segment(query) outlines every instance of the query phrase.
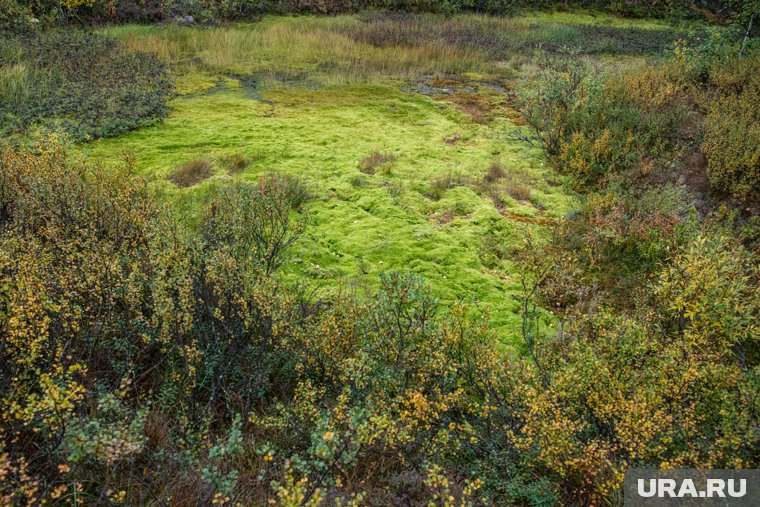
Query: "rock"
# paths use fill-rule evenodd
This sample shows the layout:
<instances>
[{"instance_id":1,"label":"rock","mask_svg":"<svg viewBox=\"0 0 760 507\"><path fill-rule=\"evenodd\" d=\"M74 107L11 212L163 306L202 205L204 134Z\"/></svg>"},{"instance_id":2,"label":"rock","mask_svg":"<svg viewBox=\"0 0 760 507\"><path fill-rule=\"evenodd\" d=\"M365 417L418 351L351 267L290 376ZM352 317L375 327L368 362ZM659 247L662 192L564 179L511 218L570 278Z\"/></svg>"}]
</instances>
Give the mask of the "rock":
<instances>
[{"instance_id":1,"label":"rock","mask_svg":"<svg viewBox=\"0 0 760 507\"><path fill-rule=\"evenodd\" d=\"M576 219L582 216L583 214L582 210L578 209L573 209L565 214L563 217L566 220L571 221Z\"/></svg>"},{"instance_id":2,"label":"rock","mask_svg":"<svg viewBox=\"0 0 760 507\"><path fill-rule=\"evenodd\" d=\"M40 20L36 18L33 17L28 21L32 24L36 24L40 23Z\"/></svg>"}]
</instances>

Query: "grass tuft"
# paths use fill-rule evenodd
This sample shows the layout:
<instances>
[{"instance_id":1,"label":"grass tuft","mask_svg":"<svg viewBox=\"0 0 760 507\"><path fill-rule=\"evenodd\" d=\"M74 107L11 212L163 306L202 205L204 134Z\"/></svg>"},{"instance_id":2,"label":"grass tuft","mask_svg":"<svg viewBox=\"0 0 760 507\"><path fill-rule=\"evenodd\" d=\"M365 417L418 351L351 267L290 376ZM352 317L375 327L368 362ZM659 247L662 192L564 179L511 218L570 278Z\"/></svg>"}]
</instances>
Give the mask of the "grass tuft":
<instances>
[{"instance_id":1,"label":"grass tuft","mask_svg":"<svg viewBox=\"0 0 760 507\"><path fill-rule=\"evenodd\" d=\"M519 183L508 183L505 188L506 192L514 199L520 201L526 201L530 199L531 189L528 185L523 184Z\"/></svg>"},{"instance_id":2,"label":"grass tuft","mask_svg":"<svg viewBox=\"0 0 760 507\"><path fill-rule=\"evenodd\" d=\"M386 174L390 174L390 164L394 163L397 158L395 154L388 152L383 152L375 151L370 155L361 160L359 164L359 170L363 173L372 175L376 173L379 168L382 168Z\"/></svg>"},{"instance_id":3,"label":"grass tuft","mask_svg":"<svg viewBox=\"0 0 760 507\"><path fill-rule=\"evenodd\" d=\"M233 175L240 174L250 165L251 161L248 157L240 153L236 153L228 156L223 159L224 164L227 166L229 175Z\"/></svg>"},{"instance_id":4,"label":"grass tuft","mask_svg":"<svg viewBox=\"0 0 760 507\"><path fill-rule=\"evenodd\" d=\"M202 158L186 162L176 167L166 178L179 188L184 188L191 187L209 178L213 175L213 168L208 159Z\"/></svg>"},{"instance_id":5,"label":"grass tuft","mask_svg":"<svg viewBox=\"0 0 760 507\"><path fill-rule=\"evenodd\" d=\"M484 181L487 183L493 183L505 177L506 173L499 163L495 162L489 167L488 171L484 177Z\"/></svg>"},{"instance_id":6,"label":"grass tuft","mask_svg":"<svg viewBox=\"0 0 760 507\"><path fill-rule=\"evenodd\" d=\"M430 183L429 189L427 190L426 195L431 200L436 201L440 200L444 192L447 190L464 184L463 178L459 175L453 175L450 173L434 178Z\"/></svg>"}]
</instances>

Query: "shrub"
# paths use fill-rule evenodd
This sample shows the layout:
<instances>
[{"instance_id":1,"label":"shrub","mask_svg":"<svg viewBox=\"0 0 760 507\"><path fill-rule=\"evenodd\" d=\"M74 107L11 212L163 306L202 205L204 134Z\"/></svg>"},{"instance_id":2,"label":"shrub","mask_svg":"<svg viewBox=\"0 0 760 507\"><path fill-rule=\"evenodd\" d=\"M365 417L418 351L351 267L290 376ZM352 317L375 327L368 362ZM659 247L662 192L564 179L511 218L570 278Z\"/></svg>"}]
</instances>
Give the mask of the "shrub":
<instances>
[{"instance_id":1,"label":"shrub","mask_svg":"<svg viewBox=\"0 0 760 507\"><path fill-rule=\"evenodd\" d=\"M754 56L744 68L755 69L741 80L741 73L728 73L734 78L729 81L723 69L716 69L713 79L717 80L719 96L713 100L704 122L704 138L700 146L708 161L707 171L712 185L721 190L746 203L757 202L760 197L760 112L756 106L760 98L760 57Z\"/></svg>"},{"instance_id":2,"label":"shrub","mask_svg":"<svg viewBox=\"0 0 760 507\"><path fill-rule=\"evenodd\" d=\"M573 117L588 99L588 95L598 87L587 84L591 78L587 69L573 61L565 59L550 67L535 79L525 83L518 89L518 98L517 102L534 134L537 136L548 155L557 157L570 133Z\"/></svg>"},{"instance_id":3,"label":"shrub","mask_svg":"<svg viewBox=\"0 0 760 507\"><path fill-rule=\"evenodd\" d=\"M689 116L685 109L686 97L674 98L659 90L666 89L671 85L649 80L646 84L636 75L602 79L593 76L580 65L564 59L557 67L551 67L520 91L520 103L529 125L547 153L561 169L572 176L574 186L579 190L586 191L600 188L611 178L621 175L636 176L645 175L657 164L677 154L686 141ZM651 72L644 70L645 76L652 76Z\"/></svg>"},{"instance_id":4,"label":"shrub","mask_svg":"<svg viewBox=\"0 0 760 507\"><path fill-rule=\"evenodd\" d=\"M756 460L748 444L757 437L732 439L705 438L705 435L739 435L747 431L745 411L758 378L734 351L737 346L755 359L756 346L748 333L754 333L759 300L752 292L750 279L758 273L746 263L748 252L723 233L694 236L675 249L670 262L655 271L650 282L637 299L635 310L627 317L602 308L576 322L576 326L539 346L536 375L541 379L541 368L547 372L543 387L531 393L525 401L531 407L521 431L523 448L539 446L538 462L561 477L561 497L569 500L578 493L600 499L612 497L626 469L636 466L710 468ZM641 419L652 424L641 432Z\"/></svg>"},{"instance_id":5,"label":"shrub","mask_svg":"<svg viewBox=\"0 0 760 507\"><path fill-rule=\"evenodd\" d=\"M202 158L189 161L179 165L168 174L167 179L179 188L185 188L193 186L213 176L213 167L208 159Z\"/></svg>"},{"instance_id":6,"label":"shrub","mask_svg":"<svg viewBox=\"0 0 760 507\"><path fill-rule=\"evenodd\" d=\"M239 262L245 262L260 270L267 275L271 275L286 259L285 254L302 233L305 226L303 220L291 220L292 211L300 210L308 198L308 194L303 184L295 179L278 175L264 176L257 185L243 183L223 187L206 208L203 217L202 231L207 244L219 247L232 242L229 253Z\"/></svg>"},{"instance_id":7,"label":"shrub","mask_svg":"<svg viewBox=\"0 0 760 507\"><path fill-rule=\"evenodd\" d=\"M16 0L0 0L0 31L6 30L13 32L22 32L30 30L34 28L32 21L33 16L33 12L30 6Z\"/></svg>"},{"instance_id":8,"label":"shrub","mask_svg":"<svg viewBox=\"0 0 760 507\"><path fill-rule=\"evenodd\" d=\"M71 156L55 139L28 149L0 150L0 447L1 499L18 504L51 503L72 492L85 501L145 505L171 498L195 505L256 504L271 499L303 505L362 503L365 497L378 505L510 505L560 501L582 505L615 503L624 471L630 467L742 468L756 466L758 323L757 266L753 253L715 227L670 243L632 297L636 303L620 314L598 305L583 318L565 321L554 338L540 334L530 277L539 283L557 257L580 269L593 263L559 248L529 248L536 255L521 303L526 355L506 351L478 309L459 304L445 309L419 275L395 272L381 274L377 289L333 291L322 299L303 286L289 287L276 272L303 231L306 191L297 179L277 175L210 189L195 228L186 228L128 167L106 171ZM593 217L593 210L618 209L621 205L613 198L590 204L588 229L621 242L638 228L619 229ZM640 202L625 203L625 216L656 216L676 199L653 192ZM497 239L486 237L480 253L495 267L510 256ZM494 237L505 222L494 218Z\"/></svg>"}]
</instances>

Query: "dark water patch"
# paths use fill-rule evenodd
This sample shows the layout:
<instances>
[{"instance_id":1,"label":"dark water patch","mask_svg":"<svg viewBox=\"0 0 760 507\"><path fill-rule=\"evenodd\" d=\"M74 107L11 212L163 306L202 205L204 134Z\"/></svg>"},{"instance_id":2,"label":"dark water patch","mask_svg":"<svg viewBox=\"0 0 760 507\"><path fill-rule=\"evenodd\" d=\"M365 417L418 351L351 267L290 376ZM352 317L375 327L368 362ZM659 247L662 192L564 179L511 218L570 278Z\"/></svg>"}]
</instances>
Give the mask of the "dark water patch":
<instances>
[{"instance_id":1,"label":"dark water patch","mask_svg":"<svg viewBox=\"0 0 760 507\"><path fill-rule=\"evenodd\" d=\"M505 84L497 81L483 81L468 79L455 74L447 74L445 75L427 75L417 80L402 87L402 91L417 93L432 97L452 95L460 93L473 94L485 93L483 94L504 93L509 90Z\"/></svg>"}]
</instances>

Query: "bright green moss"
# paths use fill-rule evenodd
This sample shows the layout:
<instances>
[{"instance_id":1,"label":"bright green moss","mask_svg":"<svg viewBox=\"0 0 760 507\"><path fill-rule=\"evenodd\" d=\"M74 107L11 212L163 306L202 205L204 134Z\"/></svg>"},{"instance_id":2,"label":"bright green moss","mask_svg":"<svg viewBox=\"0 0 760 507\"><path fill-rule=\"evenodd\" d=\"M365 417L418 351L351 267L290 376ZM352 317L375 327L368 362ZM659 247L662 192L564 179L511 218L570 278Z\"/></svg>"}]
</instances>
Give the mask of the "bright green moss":
<instances>
[{"instance_id":1,"label":"bright green moss","mask_svg":"<svg viewBox=\"0 0 760 507\"><path fill-rule=\"evenodd\" d=\"M495 327L507 341L515 340L520 321L517 312L521 267L505 261L501 274L484 268L478 255L483 231L500 222L516 243L530 226L502 217L489 198L468 184L444 190L437 202L424 196L433 179L452 173L470 181L480 180L490 164L498 161L505 170L537 182L533 192L548 204L546 214L557 217L572 207L572 199L562 189L545 183L549 173L538 150L518 142L504 142L499 134L506 124L477 125L452 106L415 93L402 92L395 85L365 85L304 89L280 89L265 94L264 101L250 98L250 92L227 79L208 92L175 99L173 112L163 124L83 146L92 158L115 161L123 148L136 152L138 171L156 177L155 184L171 197L178 198L187 212L192 213L202 195L217 181L229 178L224 158L239 153L251 162L238 177L253 180L271 170L303 177L315 197L310 206L312 218L307 233L296 249L296 259L285 275L329 282L328 286L337 287L341 282L358 276L373 284L381 270L411 270L427 278L443 301L474 300L491 312ZM207 156L215 162L216 173L213 179L189 189L175 189L164 177L179 163ZM375 151L393 152L397 160L372 175L361 174L358 161ZM539 213L530 203L507 203L514 212L532 216ZM452 144L444 140L457 133L462 139ZM363 177L363 185L355 185L356 177Z\"/></svg>"}]
</instances>

